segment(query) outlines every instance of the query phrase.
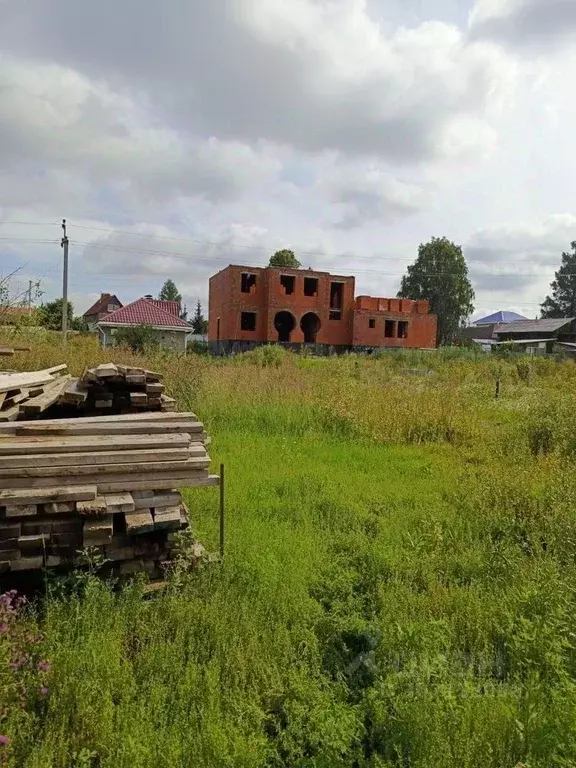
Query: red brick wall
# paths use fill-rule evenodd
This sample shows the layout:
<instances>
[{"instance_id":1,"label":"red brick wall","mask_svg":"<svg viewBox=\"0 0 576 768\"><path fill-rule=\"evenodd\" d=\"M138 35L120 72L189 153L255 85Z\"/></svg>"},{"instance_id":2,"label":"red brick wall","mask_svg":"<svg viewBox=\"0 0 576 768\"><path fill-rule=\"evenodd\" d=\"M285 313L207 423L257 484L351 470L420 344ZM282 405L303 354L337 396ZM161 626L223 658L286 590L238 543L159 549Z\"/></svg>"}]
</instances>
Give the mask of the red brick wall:
<instances>
[{"instance_id":1,"label":"red brick wall","mask_svg":"<svg viewBox=\"0 0 576 768\"><path fill-rule=\"evenodd\" d=\"M316 343L336 346L411 347L435 347L436 318L428 314L428 302L360 296L354 297L355 277L342 277L316 271L273 268L254 268L238 266L229 266L209 279L209 340L269 342L278 341L278 333L274 325L277 312L287 311L294 317L294 327L289 340L295 343L304 343L304 335L300 325L303 316L312 311L318 316L321 324L316 336ZM385 338L384 323L387 318L408 322L408 338ZM343 284L340 319L330 319L330 285L334 282ZM256 314L255 331L241 330L241 312L252 312ZM242 272L256 275L256 283L248 294L241 290ZM318 282L316 296L304 295L304 278L315 278ZM294 292L287 295L280 279L282 275L294 276ZM375 319L375 329L369 327L369 318ZM218 317L220 322L218 335Z\"/></svg>"},{"instance_id":2,"label":"red brick wall","mask_svg":"<svg viewBox=\"0 0 576 768\"><path fill-rule=\"evenodd\" d=\"M353 345L358 346L405 348L436 348L436 316L420 313L418 306L414 306L414 311L408 312L360 309L354 310L354 322ZM385 334L385 324L387 320L394 322L394 337L388 338ZM398 322L404 322L408 324L406 338L398 338ZM390 300L391 305L395 307L399 305L399 300ZM374 320L375 328L370 328L370 319ZM402 308L410 306L405 304L406 300L402 300Z\"/></svg>"}]
</instances>

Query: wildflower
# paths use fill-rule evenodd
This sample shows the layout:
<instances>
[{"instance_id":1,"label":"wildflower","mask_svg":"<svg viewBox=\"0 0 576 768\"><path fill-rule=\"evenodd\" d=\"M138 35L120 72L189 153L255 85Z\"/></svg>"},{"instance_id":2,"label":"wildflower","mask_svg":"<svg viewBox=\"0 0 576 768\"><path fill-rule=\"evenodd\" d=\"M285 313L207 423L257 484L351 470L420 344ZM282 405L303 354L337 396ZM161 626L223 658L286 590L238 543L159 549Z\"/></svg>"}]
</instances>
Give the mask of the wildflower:
<instances>
[{"instance_id":1,"label":"wildflower","mask_svg":"<svg viewBox=\"0 0 576 768\"><path fill-rule=\"evenodd\" d=\"M41 694L43 695L47 695L49 691L47 687L42 687L40 690Z\"/></svg>"},{"instance_id":2,"label":"wildflower","mask_svg":"<svg viewBox=\"0 0 576 768\"><path fill-rule=\"evenodd\" d=\"M12 670L16 671L20 668L21 664L18 660L17 662L11 662L9 665Z\"/></svg>"},{"instance_id":3,"label":"wildflower","mask_svg":"<svg viewBox=\"0 0 576 768\"><path fill-rule=\"evenodd\" d=\"M50 662L44 660L38 663L38 670L42 672L49 672L51 667L50 666Z\"/></svg>"},{"instance_id":4,"label":"wildflower","mask_svg":"<svg viewBox=\"0 0 576 768\"><path fill-rule=\"evenodd\" d=\"M8 628L6 623L4 622L0 624L0 633L4 633L6 632Z\"/></svg>"},{"instance_id":5,"label":"wildflower","mask_svg":"<svg viewBox=\"0 0 576 768\"><path fill-rule=\"evenodd\" d=\"M0 746L5 746L9 744L9 739L8 737L4 735L0 735Z\"/></svg>"}]
</instances>

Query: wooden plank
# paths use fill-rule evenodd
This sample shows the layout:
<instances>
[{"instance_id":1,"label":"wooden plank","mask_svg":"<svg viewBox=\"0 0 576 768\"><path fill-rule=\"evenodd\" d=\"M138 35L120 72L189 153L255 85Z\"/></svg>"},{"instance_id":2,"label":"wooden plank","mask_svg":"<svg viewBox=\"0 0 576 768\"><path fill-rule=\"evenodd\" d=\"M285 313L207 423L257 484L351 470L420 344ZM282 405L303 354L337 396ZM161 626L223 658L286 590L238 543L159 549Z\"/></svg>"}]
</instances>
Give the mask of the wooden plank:
<instances>
[{"instance_id":1,"label":"wooden plank","mask_svg":"<svg viewBox=\"0 0 576 768\"><path fill-rule=\"evenodd\" d=\"M77 502L76 507L78 515L85 516L104 515L107 511L107 506L105 496L98 496L93 500L83 501Z\"/></svg>"},{"instance_id":2,"label":"wooden plank","mask_svg":"<svg viewBox=\"0 0 576 768\"><path fill-rule=\"evenodd\" d=\"M42 568L44 563L43 556L30 557L21 557L18 559L11 562L10 570L13 571L38 570Z\"/></svg>"},{"instance_id":3,"label":"wooden plank","mask_svg":"<svg viewBox=\"0 0 576 768\"><path fill-rule=\"evenodd\" d=\"M47 534L35 534L30 535L23 535L18 538L18 546L23 551L27 551L42 548L49 543L50 536Z\"/></svg>"},{"instance_id":4,"label":"wooden plank","mask_svg":"<svg viewBox=\"0 0 576 768\"><path fill-rule=\"evenodd\" d=\"M191 435L184 433L165 435L161 434L153 435L133 435L113 437L100 436L86 437L79 436L51 437L22 437L0 438L0 456L16 455L32 453L41 454L115 452L125 450L173 450L190 447L203 448L203 443L198 442L199 435L195 435L196 441L191 443ZM0 466L4 461L0 459Z\"/></svg>"},{"instance_id":5,"label":"wooden plank","mask_svg":"<svg viewBox=\"0 0 576 768\"><path fill-rule=\"evenodd\" d=\"M20 454L2 457L0 463L1 469L55 467L65 466L75 467L86 465L93 466L126 463L141 463L185 461L191 458L201 458L207 456L203 444L172 449L108 451L92 452L73 452L58 454Z\"/></svg>"},{"instance_id":6,"label":"wooden plank","mask_svg":"<svg viewBox=\"0 0 576 768\"><path fill-rule=\"evenodd\" d=\"M210 475L206 472L198 472L176 478L173 474L164 479L159 476L152 477L152 481L148 479L134 480L114 482L99 482L98 485L99 492L104 493L139 490L153 485L155 489L161 490L166 489L171 489L175 487L189 488L198 487L210 487L219 485L219 476Z\"/></svg>"},{"instance_id":7,"label":"wooden plank","mask_svg":"<svg viewBox=\"0 0 576 768\"><path fill-rule=\"evenodd\" d=\"M3 408L8 409L15 405L19 404L28 399L29 395L29 389L23 389L11 394L9 391L4 401Z\"/></svg>"},{"instance_id":8,"label":"wooden plank","mask_svg":"<svg viewBox=\"0 0 576 768\"><path fill-rule=\"evenodd\" d=\"M49 383L55 380L52 374L66 369L66 365L62 365L40 371L33 372L13 373L8 374L4 373L0 374L0 391L5 392L16 389L29 388L33 386L41 386Z\"/></svg>"},{"instance_id":9,"label":"wooden plank","mask_svg":"<svg viewBox=\"0 0 576 768\"><path fill-rule=\"evenodd\" d=\"M146 383L146 393L160 396L164 391L164 385L160 383Z\"/></svg>"},{"instance_id":10,"label":"wooden plank","mask_svg":"<svg viewBox=\"0 0 576 768\"><path fill-rule=\"evenodd\" d=\"M117 377L119 374L118 368L114 364L110 363L108 364L102 364L98 366L94 369L94 373L99 379L102 378Z\"/></svg>"},{"instance_id":11,"label":"wooden plank","mask_svg":"<svg viewBox=\"0 0 576 768\"><path fill-rule=\"evenodd\" d=\"M9 347L0 347L0 356L13 356L15 351L13 348Z\"/></svg>"},{"instance_id":12,"label":"wooden plank","mask_svg":"<svg viewBox=\"0 0 576 768\"><path fill-rule=\"evenodd\" d=\"M148 510L125 513L126 530L129 535L137 535L154 531L155 526L153 516Z\"/></svg>"},{"instance_id":13,"label":"wooden plank","mask_svg":"<svg viewBox=\"0 0 576 768\"><path fill-rule=\"evenodd\" d=\"M79 404L83 403L87 400L88 394L88 390L79 379L72 379L63 389L59 398L61 403Z\"/></svg>"},{"instance_id":14,"label":"wooden plank","mask_svg":"<svg viewBox=\"0 0 576 768\"><path fill-rule=\"evenodd\" d=\"M53 515L67 513L76 512L76 502L72 501L67 502L48 502L42 505L44 513Z\"/></svg>"},{"instance_id":15,"label":"wooden plank","mask_svg":"<svg viewBox=\"0 0 576 768\"><path fill-rule=\"evenodd\" d=\"M119 492L115 493L108 493L104 496L108 513L113 514L125 513L134 511L135 507L133 498L129 492Z\"/></svg>"},{"instance_id":16,"label":"wooden plank","mask_svg":"<svg viewBox=\"0 0 576 768\"><path fill-rule=\"evenodd\" d=\"M5 410L0 410L0 426L4 426L3 422L15 422L19 416L20 410L20 406L21 405L17 404ZM16 425L8 424L11 428Z\"/></svg>"},{"instance_id":17,"label":"wooden plank","mask_svg":"<svg viewBox=\"0 0 576 768\"><path fill-rule=\"evenodd\" d=\"M52 385L43 389L42 394L36 397L32 398L21 404L19 409L20 413L31 414L42 412L57 401L62 391L66 386L69 380L69 376L63 376Z\"/></svg>"},{"instance_id":18,"label":"wooden plank","mask_svg":"<svg viewBox=\"0 0 576 768\"><path fill-rule=\"evenodd\" d=\"M164 509L155 511L153 517L155 530L177 530L181 528L181 515L179 506L172 507L168 507Z\"/></svg>"},{"instance_id":19,"label":"wooden plank","mask_svg":"<svg viewBox=\"0 0 576 768\"><path fill-rule=\"evenodd\" d=\"M147 370L144 370L144 374L146 375L147 382L151 382L151 383L160 381L164 378L163 374L160 373Z\"/></svg>"},{"instance_id":20,"label":"wooden plank","mask_svg":"<svg viewBox=\"0 0 576 768\"><path fill-rule=\"evenodd\" d=\"M69 501L79 501L92 499L96 498L97 493L97 489L96 485L77 485L73 487L51 486L53 487L43 486L32 488L20 488L16 487L0 490L0 505L22 505L47 503L51 501L56 501L60 502Z\"/></svg>"},{"instance_id":21,"label":"wooden plank","mask_svg":"<svg viewBox=\"0 0 576 768\"><path fill-rule=\"evenodd\" d=\"M20 423L13 425L16 435L47 435L57 436L61 435L70 436L101 435L154 434L162 434L178 432L193 434L203 432L203 426L201 422L187 421L178 421L163 423L147 422L117 423L113 422L92 423L68 425L61 423L57 425L44 425L40 422Z\"/></svg>"},{"instance_id":22,"label":"wooden plank","mask_svg":"<svg viewBox=\"0 0 576 768\"><path fill-rule=\"evenodd\" d=\"M35 516L38 512L38 508L37 504L32 503L30 504L6 504L4 510L5 518L16 518L28 516Z\"/></svg>"},{"instance_id":23,"label":"wooden plank","mask_svg":"<svg viewBox=\"0 0 576 768\"><path fill-rule=\"evenodd\" d=\"M106 515L95 517L85 519L82 532L84 541L86 543L92 539L105 537L109 541L111 540L113 533L113 518L112 514L106 514Z\"/></svg>"},{"instance_id":24,"label":"wooden plank","mask_svg":"<svg viewBox=\"0 0 576 768\"><path fill-rule=\"evenodd\" d=\"M135 505L136 509L145 509L169 507L178 505L182 499L178 491L172 493L158 494L153 494L151 498L134 498Z\"/></svg>"},{"instance_id":25,"label":"wooden plank","mask_svg":"<svg viewBox=\"0 0 576 768\"><path fill-rule=\"evenodd\" d=\"M209 468L211 461L210 456L206 455L172 461L150 461L127 463L114 463L79 465L34 466L10 468L0 470L0 485L5 485L5 481L16 479L44 479L45 484L47 478L54 480L56 484L71 476L77 479L87 476L96 480L101 477L105 478L116 474L127 475L148 472L189 471ZM7 483L5 487L9 487Z\"/></svg>"},{"instance_id":26,"label":"wooden plank","mask_svg":"<svg viewBox=\"0 0 576 768\"><path fill-rule=\"evenodd\" d=\"M125 380L128 385L137 386L142 386L146 384L146 378L145 374L128 374L125 376Z\"/></svg>"},{"instance_id":27,"label":"wooden plank","mask_svg":"<svg viewBox=\"0 0 576 768\"><path fill-rule=\"evenodd\" d=\"M64 421L71 426L81 424L98 424L110 422L118 423L131 422L139 423L143 422L158 423L171 423L175 421L190 421L197 422L198 418L196 414L189 412L176 412L172 413L152 412L146 413L106 414L95 416L80 417L67 419L46 419L40 423L45 426L58 425ZM10 425L3 427L0 426L0 433L6 432L10 432Z\"/></svg>"},{"instance_id":28,"label":"wooden plank","mask_svg":"<svg viewBox=\"0 0 576 768\"><path fill-rule=\"evenodd\" d=\"M132 405L148 405L148 397L146 393L136 392L130 392L130 400Z\"/></svg>"},{"instance_id":29,"label":"wooden plank","mask_svg":"<svg viewBox=\"0 0 576 768\"><path fill-rule=\"evenodd\" d=\"M22 526L21 522L15 521L10 521L8 522L0 522L0 541L8 539L17 538L22 534Z\"/></svg>"}]
</instances>

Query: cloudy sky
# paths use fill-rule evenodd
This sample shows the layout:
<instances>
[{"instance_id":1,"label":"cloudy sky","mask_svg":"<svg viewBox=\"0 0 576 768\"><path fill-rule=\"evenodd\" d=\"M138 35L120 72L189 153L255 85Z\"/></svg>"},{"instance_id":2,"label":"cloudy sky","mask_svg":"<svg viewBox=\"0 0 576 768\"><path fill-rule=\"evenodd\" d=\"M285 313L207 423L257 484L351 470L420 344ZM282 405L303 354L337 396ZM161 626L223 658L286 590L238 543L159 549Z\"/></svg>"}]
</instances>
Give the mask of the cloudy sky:
<instances>
[{"instance_id":1,"label":"cloudy sky","mask_svg":"<svg viewBox=\"0 0 576 768\"><path fill-rule=\"evenodd\" d=\"M230 263L261 265L277 248L292 247L304 265L357 276L357 292L394 296L406 265L415 259L418 243L443 234L463 246L477 296L476 315L509 308L535 317L564 251L576 237L575 167L576 0L120 0L0 0L0 276L19 269L12 285L14 293L26 287L28 278L40 279L47 300L61 292L60 220L68 219L70 243L70 291L78 311L82 311L103 291L115 292L124 303L146 293L157 293L166 276L175 280L189 306L207 298L207 276Z\"/></svg>"}]
</instances>

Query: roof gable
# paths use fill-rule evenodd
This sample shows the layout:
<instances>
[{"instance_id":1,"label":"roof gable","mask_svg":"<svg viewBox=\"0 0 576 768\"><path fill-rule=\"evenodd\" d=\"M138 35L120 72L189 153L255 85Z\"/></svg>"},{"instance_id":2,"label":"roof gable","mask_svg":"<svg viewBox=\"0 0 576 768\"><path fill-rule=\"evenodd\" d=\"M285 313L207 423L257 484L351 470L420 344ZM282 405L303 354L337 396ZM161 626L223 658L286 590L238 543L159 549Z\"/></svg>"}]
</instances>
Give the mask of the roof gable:
<instances>
[{"instance_id":1,"label":"roof gable","mask_svg":"<svg viewBox=\"0 0 576 768\"><path fill-rule=\"evenodd\" d=\"M107 315L100 320L100 324L121 325L147 325L171 328L179 328L186 329L190 328L189 324L179 317L172 314L161 306L157 306L158 301L141 298Z\"/></svg>"},{"instance_id":2,"label":"roof gable","mask_svg":"<svg viewBox=\"0 0 576 768\"><path fill-rule=\"evenodd\" d=\"M122 302L120 302L116 295L105 294L101 294L100 298L82 315L86 317L99 314L106 311L107 306L111 303L117 304L122 309Z\"/></svg>"},{"instance_id":3,"label":"roof gable","mask_svg":"<svg viewBox=\"0 0 576 768\"><path fill-rule=\"evenodd\" d=\"M529 319L515 312L509 311L500 311L475 321L473 324L474 326L496 324L504 324L527 320Z\"/></svg>"}]
</instances>

